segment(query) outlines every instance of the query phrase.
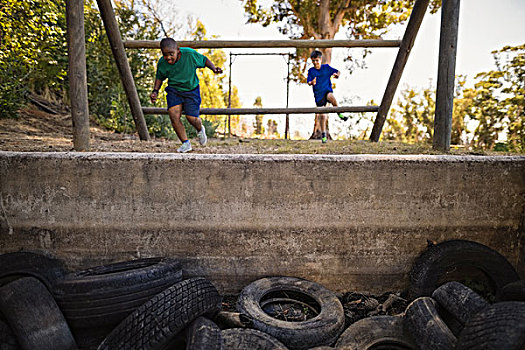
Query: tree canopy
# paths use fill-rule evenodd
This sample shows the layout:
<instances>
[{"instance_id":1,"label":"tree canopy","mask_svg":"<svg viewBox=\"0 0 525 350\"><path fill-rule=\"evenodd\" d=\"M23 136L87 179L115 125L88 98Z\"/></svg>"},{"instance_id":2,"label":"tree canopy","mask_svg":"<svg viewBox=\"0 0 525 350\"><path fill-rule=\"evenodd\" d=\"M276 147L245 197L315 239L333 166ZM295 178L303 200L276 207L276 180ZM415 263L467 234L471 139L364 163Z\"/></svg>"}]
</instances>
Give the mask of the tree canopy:
<instances>
[{"instance_id":1,"label":"tree canopy","mask_svg":"<svg viewBox=\"0 0 525 350\"><path fill-rule=\"evenodd\" d=\"M525 152L525 44L513 47L509 46L493 52L496 69L491 71L478 73L474 78L474 83L472 87L466 88L466 77L460 76L456 82L452 127L451 143L457 145L466 145L476 149L484 150L493 149ZM407 88L401 92L401 97L393 109L383 134L384 139L411 142L432 142L432 135L435 106L435 89L429 88L417 90Z\"/></svg>"},{"instance_id":2,"label":"tree canopy","mask_svg":"<svg viewBox=\"0 0 525 350\"><path fill-rule=\"evenodd\" d=\"M415 0L390 1L384 0L274 0L271 6L266 8L258 4L258 0L241 0L247 17L247 23L258 23L264 26L276 23L280 32L292 39L333 39L337 33L344 30L347 39L375 39L380 38L389 31L392 25L404 22L408 19ZM302 75L310 49L297 50L297 61L303 65L296 65L293 73L297 80L304 82ZM331 63L331 49L323 49L323 62ZM433 13L441 6L441 0L431 0L430 7Z\"/></svg>"}]
</instances>

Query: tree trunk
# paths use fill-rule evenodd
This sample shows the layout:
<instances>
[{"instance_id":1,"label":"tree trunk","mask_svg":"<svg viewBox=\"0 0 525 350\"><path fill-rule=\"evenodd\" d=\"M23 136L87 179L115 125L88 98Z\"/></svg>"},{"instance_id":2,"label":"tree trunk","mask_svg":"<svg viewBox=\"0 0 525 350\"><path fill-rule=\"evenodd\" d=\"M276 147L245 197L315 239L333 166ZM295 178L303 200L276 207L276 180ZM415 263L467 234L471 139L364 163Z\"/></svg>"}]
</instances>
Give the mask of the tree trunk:
<instances>
[{"instance_id":1,"label":"tree trunk","mask_svg":"<svg viewBox=\"0 0 525 350\"><path fill-rule=\"evenodd\" d=\"M314 128L312 133L309 139L311 140L315 139L313 140L321 139L322 137L321 129L320 125L320 121L318 115L316 114L314 122ZM329 140L333 140L329 132L329 126L327 121L327 130L326 128L327 138Z\"/></svg>"}]
</instances>

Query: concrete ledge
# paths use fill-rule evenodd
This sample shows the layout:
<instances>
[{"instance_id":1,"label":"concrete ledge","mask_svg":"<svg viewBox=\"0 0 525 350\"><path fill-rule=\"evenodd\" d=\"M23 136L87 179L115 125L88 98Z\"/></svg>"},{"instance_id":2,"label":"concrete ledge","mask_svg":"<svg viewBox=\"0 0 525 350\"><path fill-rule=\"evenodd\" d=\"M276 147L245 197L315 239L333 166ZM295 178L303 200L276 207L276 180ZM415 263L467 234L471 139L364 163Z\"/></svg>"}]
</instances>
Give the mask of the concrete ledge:
<instances>
[{"instance_id":1,"label":"concrete ledge","mask_svg":"<svg viewBox=\"0 0 525 350\"><path fill-rule=\"evenodd\" d=\"M382 155L232 155L105 153L30 153L0 152L0 253L19 249L46 250L66 260L73 269L142 256L169 256L181 258L189 275L206 275L224 292L235 292L254 279L270 275L292 275L315 280L336 291L379 292L404 289L408 284L407 274L413 260L426 246L427 240L467 239L486 244L504 255L524 274L523 250L525 213L525 157Z\"/></svg>"}]
</instances>

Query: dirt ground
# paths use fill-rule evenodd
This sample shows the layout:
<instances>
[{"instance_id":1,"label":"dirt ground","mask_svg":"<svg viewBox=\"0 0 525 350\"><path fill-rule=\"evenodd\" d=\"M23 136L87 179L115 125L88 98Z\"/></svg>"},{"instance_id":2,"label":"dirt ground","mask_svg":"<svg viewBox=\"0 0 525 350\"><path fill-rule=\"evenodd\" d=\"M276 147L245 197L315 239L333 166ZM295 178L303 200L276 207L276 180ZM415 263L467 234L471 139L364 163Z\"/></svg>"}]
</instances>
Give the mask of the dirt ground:
<instances>
[{"instance_id":1,"label":"dirt ground","mask_svg":"<svg viewBox=\"0 0 525 350\"><path fill-rule=\"evenodd\" d=\"M318 140L282 140L242 139L235 137L210 139L205 147L199 145L195 140L192 144L195 153L218 154L277 154L281 153L314 154L436 154L440 153L431 149L431 145L423 144L406 144L398 142L382 141L377 143L373 143L366 140L336 140L323 144ZM57 113L48 113L39 109L35 106L30 105L22 110L18 119L0 118L0 151L41 152L63 152L74 151L72 139L72 124L71 115L65 111ZM179 140L155 139L148 141L140 141L137 134L121 134L106 130L92 122L90 129L90 152L132 152L155 153L175 153L180 144ZM484 154L452 146L450 154Z\"/></svg>"}]
</instances>

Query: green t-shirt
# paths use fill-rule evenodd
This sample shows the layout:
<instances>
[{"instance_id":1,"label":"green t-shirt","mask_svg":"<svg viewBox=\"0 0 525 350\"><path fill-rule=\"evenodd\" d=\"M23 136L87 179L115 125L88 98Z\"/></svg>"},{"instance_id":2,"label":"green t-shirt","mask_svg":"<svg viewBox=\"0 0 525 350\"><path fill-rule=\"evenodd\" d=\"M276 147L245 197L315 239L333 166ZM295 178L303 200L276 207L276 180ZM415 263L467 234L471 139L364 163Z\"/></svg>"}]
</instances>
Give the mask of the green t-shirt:
<instances>
[{"instance_id":1,"label":"green t-shirt","mask_svg":"<svg viewBox=\"0 0 525 350\"><path fill-rule=\"evenodd\" d=\"M158 62L156 75L156 79L161 80L168 79L168 86L173 87L180 91L190 91L196 88L199 84L199 80L195 70L198 68L204 68L207 58L203 55L191 48L180 47L181 57L175 64L169 64L162 56Z\"/></svg>"}]
</instances>

